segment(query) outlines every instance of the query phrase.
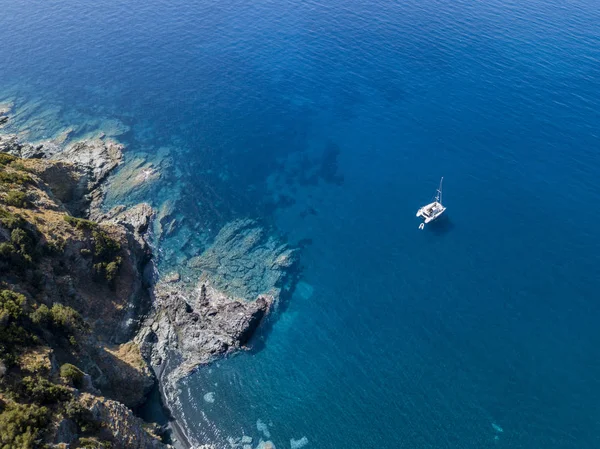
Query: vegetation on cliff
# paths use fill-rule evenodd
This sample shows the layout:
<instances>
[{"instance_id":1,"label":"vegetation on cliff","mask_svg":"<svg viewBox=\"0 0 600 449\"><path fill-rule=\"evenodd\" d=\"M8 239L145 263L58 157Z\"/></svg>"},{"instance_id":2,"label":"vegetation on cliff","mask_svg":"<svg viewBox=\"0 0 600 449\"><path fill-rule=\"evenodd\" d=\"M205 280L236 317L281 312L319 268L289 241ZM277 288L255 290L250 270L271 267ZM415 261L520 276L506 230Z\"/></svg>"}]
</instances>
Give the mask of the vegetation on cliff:
<instances>
[{"instance_id":1,"label":"vegetation on cliff","mask_svg":"<svg viewBox=\"0 0 600 449\"><path fill-rule=\"evenodd\" d=\"M21 159L0 152L0 449L56 447L66 443L74 447L160 447L159 440L143 429L143 425L126 407L102 396L108 396L135 406L143 397L145 389L134 383L137 377L152 385L152 380L138 351L131 351L131 342L127 343L128 358L119 360L121 344L129 339L122 323L130 318L130 302L139 289L138 257L125 228L111 223L99 223L71 216L46 183L36 173L38 161ZM135 397L119 395L125 379L130 379L136 391ZM119 434L119 429L128 429L128 433ZM138 363L129 360L137 354ZM44 171L51 163L44 160Z\"/></svg>"}]
</instances>

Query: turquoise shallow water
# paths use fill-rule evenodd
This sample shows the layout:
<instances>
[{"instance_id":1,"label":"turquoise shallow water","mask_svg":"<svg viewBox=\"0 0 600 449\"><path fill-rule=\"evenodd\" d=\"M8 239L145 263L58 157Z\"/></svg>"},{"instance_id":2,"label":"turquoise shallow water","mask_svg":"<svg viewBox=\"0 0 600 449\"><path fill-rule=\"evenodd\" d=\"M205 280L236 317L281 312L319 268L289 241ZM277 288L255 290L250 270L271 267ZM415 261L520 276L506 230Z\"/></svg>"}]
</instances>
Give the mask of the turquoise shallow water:
<instances>
[{"instance_id":1,"label":"turquoise shallow water","mask_svg":"<svg viewBox=\"0 0 600 449\"><path fill-rule=\"evenodd\" d=\"M264 425L279 449L307 443L306 448L596 448L599 443L600 365L598 350L599 200L600 15L595 2L495 1L321 2L160 2L0 2L0 80L26 97L43 96L42 104L59 105L57 116L66 121L90 117L117 117L131 129L121 137L132 152L172 146L174 162L184 173L185 194L178 213L211 229L236 216L250 216L261 219L293 242L302 242L302 282L287 307L254 343L254 349L199 371L182 385L182 408L193 438L229 448L228 438L266 438ZM421 232L414 211L431 197L441 175L445 176L446 220Z\"/></svg>"}]
</instances>

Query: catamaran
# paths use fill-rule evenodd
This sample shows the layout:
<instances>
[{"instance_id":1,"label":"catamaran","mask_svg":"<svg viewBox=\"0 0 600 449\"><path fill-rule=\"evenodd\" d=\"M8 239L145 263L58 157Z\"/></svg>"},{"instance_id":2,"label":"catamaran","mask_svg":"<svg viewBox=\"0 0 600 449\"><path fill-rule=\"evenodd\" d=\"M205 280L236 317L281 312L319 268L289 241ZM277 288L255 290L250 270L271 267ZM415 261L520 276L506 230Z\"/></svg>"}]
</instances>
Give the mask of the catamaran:
<instances>
[{"instance_id":1,"label":"catamaran","mask_svg":"<svg viewBox=\"0 0 600 449\"><path fill-rule=\"evenodd\" d=\"M431 222L435 220L441 216L446 209L442 203L442 187L443 177L442 177L433 202L426 205L420 208L417 212L416 216L423 218L423 222L419 225L419 229L423 229L426 224Z\"/></svg>"}]
</instances>

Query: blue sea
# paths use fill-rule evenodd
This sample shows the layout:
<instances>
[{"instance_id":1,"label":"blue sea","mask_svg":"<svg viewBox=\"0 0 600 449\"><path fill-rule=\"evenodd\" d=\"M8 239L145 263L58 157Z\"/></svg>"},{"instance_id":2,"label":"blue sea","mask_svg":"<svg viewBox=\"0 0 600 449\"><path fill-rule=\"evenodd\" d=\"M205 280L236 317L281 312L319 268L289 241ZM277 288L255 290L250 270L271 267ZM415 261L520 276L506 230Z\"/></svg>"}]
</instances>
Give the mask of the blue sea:
<instances>
[{"instance_id":1,"label":"blue sea","mask_svg":"<svg viewBox=\"0 0 600 449\"><path fill-rule=\"evenodd\" d=\"M182 220L212 232L232 218L253 217L301 250L301 278L293 296L252 342L252 349L199 370L181 385L181 409L192 440L225 448L244 435L275 442L277 449L401 448L414 449L591 449L600 447L600 4L591 0L373 0L222 0L46 0L0 1L0 94L31 104L35 113L68 121L117 118L128 127L119 139L127 145L126 158L140 150L150 154L168 145L184 193L176 211ZM430 201L443 175L445 218L419 231L416 209ZM177 251L175 239L159 251ZM53 130L35 128L40 139Z\"/></svg>"}]
</instances>

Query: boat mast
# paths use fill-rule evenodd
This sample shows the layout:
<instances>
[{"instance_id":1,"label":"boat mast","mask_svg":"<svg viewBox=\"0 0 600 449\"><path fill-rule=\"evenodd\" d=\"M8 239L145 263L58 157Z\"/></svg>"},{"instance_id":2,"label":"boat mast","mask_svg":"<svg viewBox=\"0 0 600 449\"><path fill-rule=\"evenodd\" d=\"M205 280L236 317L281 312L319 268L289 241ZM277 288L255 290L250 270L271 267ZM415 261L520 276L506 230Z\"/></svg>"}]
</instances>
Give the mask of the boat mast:
<instances>
[{"instance_id":1,"label":"boat mast","mask_svg":"<svg viewBox=\"0 0 600 449\"><path fill-rule=\"evenodd\" d=\"M436 201L441 204L442 204L442 188L443 176L440 181L440 183L439 187L437 191L437 196Z\"/></svg>"}]
</instances>

